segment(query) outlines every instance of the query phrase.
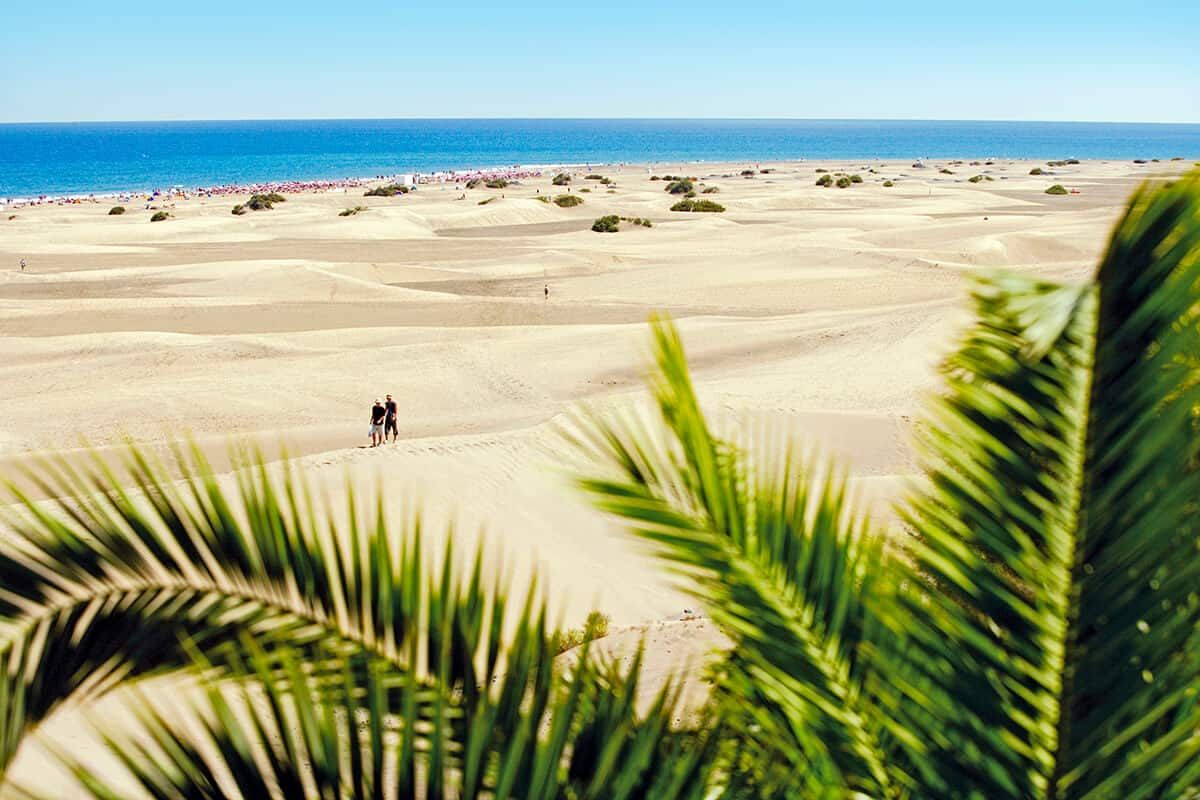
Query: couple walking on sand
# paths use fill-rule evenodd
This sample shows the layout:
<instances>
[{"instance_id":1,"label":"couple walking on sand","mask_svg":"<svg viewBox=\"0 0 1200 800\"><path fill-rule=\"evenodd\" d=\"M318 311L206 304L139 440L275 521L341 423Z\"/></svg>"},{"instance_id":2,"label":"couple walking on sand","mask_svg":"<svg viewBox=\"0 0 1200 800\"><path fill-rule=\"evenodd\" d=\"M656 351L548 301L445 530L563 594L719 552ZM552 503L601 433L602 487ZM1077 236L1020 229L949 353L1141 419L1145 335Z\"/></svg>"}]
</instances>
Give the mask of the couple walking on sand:
<instances>
[{"instance_id":1,"label":"couple walking on sand","mask_svg":"<svg viewBox=\"0 0 1200 800\"><path fill-rule=\"evenodd\" d=\"M374 447L384 443L389 431L392 435L394 443L398 438L397 413L397 405L389 393L386 397L386 403L382 402L377 398L372 407L370 429L371 446Z\"/></svg>"}]
</instances>

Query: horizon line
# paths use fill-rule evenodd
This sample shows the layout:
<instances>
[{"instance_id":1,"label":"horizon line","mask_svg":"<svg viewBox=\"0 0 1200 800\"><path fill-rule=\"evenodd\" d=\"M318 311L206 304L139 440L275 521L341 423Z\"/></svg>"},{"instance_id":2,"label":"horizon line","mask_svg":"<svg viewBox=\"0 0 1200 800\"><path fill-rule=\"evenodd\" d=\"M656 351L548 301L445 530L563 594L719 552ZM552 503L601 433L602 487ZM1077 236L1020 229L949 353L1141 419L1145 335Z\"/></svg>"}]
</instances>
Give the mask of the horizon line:
<instances>
[{"instance_id":1,"label":"horizon line","mask_svg":"<svg viewBox=\"0 0 1200 800\"><path fill-rule=\"evenodd\" d=\"M459 122L523 122L556 121L600 122L609 121L646 122L875 122L900 123L983 123L1091 125L1169 125L1200 126L1200 121L1185 121L1021 119L873 117L760 117L742 116L720 117L626 116L594 117L558 116L531 117L523 116L489 116L475 117L453 116L417 117L231 117L55 120L24 120L0 121L0 126L35 125L85 125L173 123L306 122L386 122L399 121L422 122L440 121Z\"/></svg>"}]
</instances>

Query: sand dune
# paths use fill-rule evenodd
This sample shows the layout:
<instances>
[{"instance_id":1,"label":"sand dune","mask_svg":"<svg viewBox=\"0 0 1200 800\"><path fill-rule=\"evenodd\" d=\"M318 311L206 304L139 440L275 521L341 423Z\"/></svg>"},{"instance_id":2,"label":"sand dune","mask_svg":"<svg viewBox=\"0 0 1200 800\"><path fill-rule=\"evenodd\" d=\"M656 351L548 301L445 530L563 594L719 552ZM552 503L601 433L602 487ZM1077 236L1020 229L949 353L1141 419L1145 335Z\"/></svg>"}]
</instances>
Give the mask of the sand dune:
<instances>
[{"instance_id":1,"label":"sand dune","mask_svg":"<svg viewBox=\"0 0 1200 800\"><path fill-rule=\"evenodd\" d=\"M216 454L230 435L289 445L310 477L339 502L348 485L365 492L382 485L389 513L399 516L418 504L438 531L453 520L455 536L468 549L479 542L506 556L518 584L541 573L557 614L572 626L597 606L618 626L651 633L651 669L663 674L713 636L690 637L663 623L696 608L615 524L591 511L568 489L560 468L572 458L554 429L579 405L645 404L646 316L661 309L679 318L703 402L722 426L769 425L846 466L880 516L914 468L907 438L940 358L963 321L964 271L1003 266L1062 278L1086 275L1137 175L1132 164L1087 163L1033 178L1029 161L915 170L906 162L778 163L770 176L706 178L725 214L687 214L668 211L674 199L641 168L610 168L615 194L579 176L570 188L585 204L566 210L535 198L563 192L544 178L497 190L427 187L402 198L362 198L358 192L293 196L273 210L232 216L233 199L177 202L170 221L152 224L143 209L108 218L106 204L21 209L0 224L0 470L48 448L75 447L80 435L103 447L127 435L154 446L190 432ZM378 449L364 449L370 401L388 391L400 400L402 440ZM651 218L654 228L624 226L618 234L592 233L591 220L607 213ZM864 183L844 190L814 186L816 168L864 174ZM658 165L659 173L735 176L741 165ZM1080 194L1048 198L1042 190L1057 181ZM353 204L369 209L351 218L337 213ZM996 180L969 184L975 170Z\"/></svg>"}]
</instances>

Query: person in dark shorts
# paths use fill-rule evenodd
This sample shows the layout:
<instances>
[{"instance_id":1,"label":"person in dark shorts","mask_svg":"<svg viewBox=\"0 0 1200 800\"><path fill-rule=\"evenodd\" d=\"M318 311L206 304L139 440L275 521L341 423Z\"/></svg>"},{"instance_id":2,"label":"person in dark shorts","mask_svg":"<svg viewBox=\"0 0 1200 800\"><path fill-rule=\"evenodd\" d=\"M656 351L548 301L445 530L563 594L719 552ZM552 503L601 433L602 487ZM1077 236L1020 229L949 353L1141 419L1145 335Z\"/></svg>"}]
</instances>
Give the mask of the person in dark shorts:
<instances>
[{"instance_id":1,"label":"person in dark shorts","mask_svg":"<svg viewBox=\"0 0 1200 800\"><path fill-rule=\"evenodd\" d=\"M383 433L384 441L390 431L392 435L392 440L394 444L398 438L398 422L397 418L398 414L397 405L390 394L386 395L385 410L385 423Z\"/></svg>"},{"instance_id":2,"label":"person in dark shorts","mask_svg":"<svg viewBox=\"0 0 1200 800\"><path fill-rule=\"evenodd\" d=\"M386 414L385 408L380 400L376 399L371 410L371 417L370 430L371 446L374 447L382 443L384 439L383 425Z\"/></svg>"}]
</instances>

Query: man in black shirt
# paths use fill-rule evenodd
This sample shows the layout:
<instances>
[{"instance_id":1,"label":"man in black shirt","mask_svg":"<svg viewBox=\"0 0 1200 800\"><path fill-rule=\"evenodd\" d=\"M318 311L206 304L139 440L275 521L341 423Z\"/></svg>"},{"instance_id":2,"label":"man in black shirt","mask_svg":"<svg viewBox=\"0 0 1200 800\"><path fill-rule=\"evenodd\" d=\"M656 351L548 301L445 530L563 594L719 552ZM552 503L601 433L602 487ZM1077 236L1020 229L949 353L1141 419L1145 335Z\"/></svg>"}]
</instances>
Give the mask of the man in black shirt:
<instances>
[{"instance_id":1,"label":"man in black shirt","mask_svg":"<svg viewBox=\"0 0 1200 800\"><path fill-rule=\"evenodd\" d=\"M370 428L371 446L374 447L382 443L384 438L383 427L384 419L386 415L386 411L380 400L376 399L371 410L371 421Z\"/></svg>"},{"instance_id":2,"label":"man in black shirt","mask_svg":"<svg viewBox=\"0 0 1200 800\"><path fill-rule=\"evenodd\" d=\"M397 405L390 394L386 395L385 410L386 414L383 435L385 441L389 431L392 435L392 440L394 444L398 438L397 411Z\"/></svg>"}]
</instances>

